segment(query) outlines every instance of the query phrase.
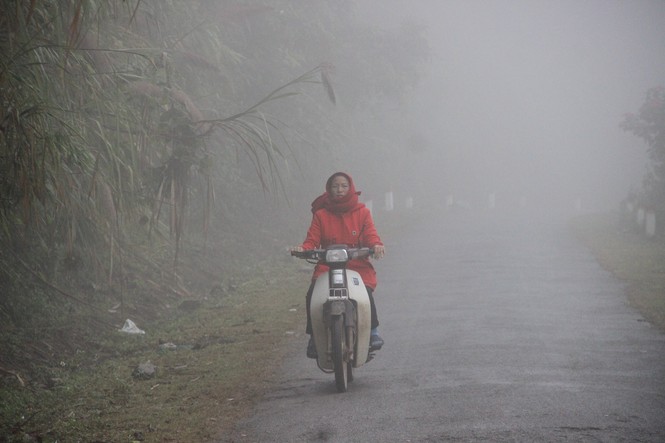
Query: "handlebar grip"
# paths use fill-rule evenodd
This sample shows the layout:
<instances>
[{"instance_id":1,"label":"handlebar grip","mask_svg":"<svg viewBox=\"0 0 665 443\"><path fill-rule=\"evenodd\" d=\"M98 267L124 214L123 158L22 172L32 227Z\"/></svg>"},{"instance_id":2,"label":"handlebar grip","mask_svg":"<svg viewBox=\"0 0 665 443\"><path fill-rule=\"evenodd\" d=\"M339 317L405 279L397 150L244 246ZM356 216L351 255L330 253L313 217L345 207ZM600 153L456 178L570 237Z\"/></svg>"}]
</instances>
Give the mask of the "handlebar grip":
<instances>
[{"instance_id":1,"label":"handlebar grip","mask_svg":"<svg viewBox=\"0 0 665 443\"><path fill-rule=\"evenodd\" d=\"M291 250L290 253L293 256L304 259L314 259L317 257L315 257L318 252L317 250L305 250L301 251Z\"/></svg>"},{"instance_id":2,"label":"handlebar grip","mask_svg":"<svg viewBox=\"0 0 665 443\"><path fill-rule=\"evenodd\" d=\"M291 256L293 256L299 258L307 258L306 251L299 251L293 250L291 251L290 252Z\"/></svg>"}]
</instances>

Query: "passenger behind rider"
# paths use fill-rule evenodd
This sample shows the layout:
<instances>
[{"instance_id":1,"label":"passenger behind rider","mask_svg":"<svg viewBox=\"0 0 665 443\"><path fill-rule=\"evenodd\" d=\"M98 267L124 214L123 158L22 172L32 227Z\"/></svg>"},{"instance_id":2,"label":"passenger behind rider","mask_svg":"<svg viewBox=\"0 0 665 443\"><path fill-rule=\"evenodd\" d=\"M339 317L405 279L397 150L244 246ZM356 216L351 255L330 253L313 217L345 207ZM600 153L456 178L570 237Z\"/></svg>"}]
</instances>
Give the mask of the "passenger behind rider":
<instances>
[{"instance_id":1,"label":"passenger behind rider","mask_svg":"<svg viewBox=\"0 0 665 443\"><path fill-rule=\"evenodd\" d=\"M351 247L374 247L374 258L379 259L385 255L385 248L377 232L369 209L357 200L361 192L357 192L352 179L347 173L337 172L327 179L325 192L313 201L312 208L313 217L303 244L291 249L295 251L301 251L327 247L334 244L345 244ZM366 256L365 258L351 260L348 265L348 269L357 271L361 276L367 288L371 310L371 325L370 350L378 350L385 343L378 333L379 323L373 293L377 284L376 271ZM312 281L306 296L307 325L306 332L310 337L307 348L307 356L312 359L317 357L316 349L312 335L310 307L314 284L317 278L328 270L327 266L317 263L312 276Z\"/></svg>"}]
</instances>

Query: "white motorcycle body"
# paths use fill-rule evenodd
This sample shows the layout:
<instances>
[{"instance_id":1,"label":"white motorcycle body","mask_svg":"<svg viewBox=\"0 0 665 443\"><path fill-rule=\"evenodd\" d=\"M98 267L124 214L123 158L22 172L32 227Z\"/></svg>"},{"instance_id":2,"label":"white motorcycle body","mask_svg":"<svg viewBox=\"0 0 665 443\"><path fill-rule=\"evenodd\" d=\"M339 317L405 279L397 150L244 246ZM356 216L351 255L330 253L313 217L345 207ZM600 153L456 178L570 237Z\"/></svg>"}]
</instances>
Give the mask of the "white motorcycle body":
<instances>
[{"instance_id":1,"label":"white motorcycle body","mask_svg":"<svg viewBox=\"0 0 665 443\"><path fill-rule=\"evenodd\" d=\"M352 364L354 368L360 367L368 361L371 326L371 311L369 297L364 283L359 273L345 268L348 298L355 306L355 319L351 319L355 325L355 341L353 353L354 357ZM329 270L317 278L313 291L310 308L313 335L317 350L319 367L323 370L333 370L334 366L330 350L329 328L324 319L324 306L331 298Z\"/></svg>"}]
</instances>

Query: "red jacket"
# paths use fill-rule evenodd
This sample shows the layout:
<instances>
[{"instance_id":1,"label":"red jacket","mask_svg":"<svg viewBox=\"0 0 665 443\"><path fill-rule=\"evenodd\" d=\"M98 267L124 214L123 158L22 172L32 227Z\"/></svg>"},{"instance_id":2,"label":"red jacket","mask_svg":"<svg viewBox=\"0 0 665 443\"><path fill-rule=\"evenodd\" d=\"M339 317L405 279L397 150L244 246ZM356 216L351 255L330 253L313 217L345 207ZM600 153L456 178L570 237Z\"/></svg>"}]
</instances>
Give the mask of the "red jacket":
<instances>
[{"instance_id":1,"label":"red jacket","mask_svg":"<svg viewBox=\"0 0 665 443\"><path fill-rule=\"evenodd\" d=\"M376 245L383 245L377 232L369 209L362 204L349 211L337 214L321 208L315 212L305 240L302 245L303 249L307 250L326 247L333 244L345 244L351 247L372 247ZM375 289L377 284L376 273L368 258L350 260L347 268L357 271L361 276L366 286ZM327 271L328 267L322 264L317 264L312 277L312 281Z\"/></svg>"}]
</instances>

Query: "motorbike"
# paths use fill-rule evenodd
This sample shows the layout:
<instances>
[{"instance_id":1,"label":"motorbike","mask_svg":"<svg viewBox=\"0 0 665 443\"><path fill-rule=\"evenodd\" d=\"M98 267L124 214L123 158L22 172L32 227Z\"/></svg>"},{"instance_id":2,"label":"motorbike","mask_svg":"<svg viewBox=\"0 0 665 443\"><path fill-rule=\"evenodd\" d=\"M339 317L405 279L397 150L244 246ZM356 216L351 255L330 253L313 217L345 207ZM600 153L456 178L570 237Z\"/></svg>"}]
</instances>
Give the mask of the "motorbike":
<instances>
[{"instance_id":1,"label":"motorbike","mask_svg":"<svg viewBox=\"0 0 665 443\"><path fill-rule=\"evenodd\" d=\"M350 260L370 256L374 251L370 248L350 248L345 245L332 245L324 249L317 249L301 251L290 251L293 256L307 260L310 264L323 263L329 267L328 271L318 277L315 283L311 300L310 311L313 337L317 351L317 365L324 373L334 373L336 387L338 392L347 392L348 383L353 381L353 371L373 359L374 353L370 347L371 315L369 296L360 274L354 270L346 269Z\"/></svg>"}]
</instances>

